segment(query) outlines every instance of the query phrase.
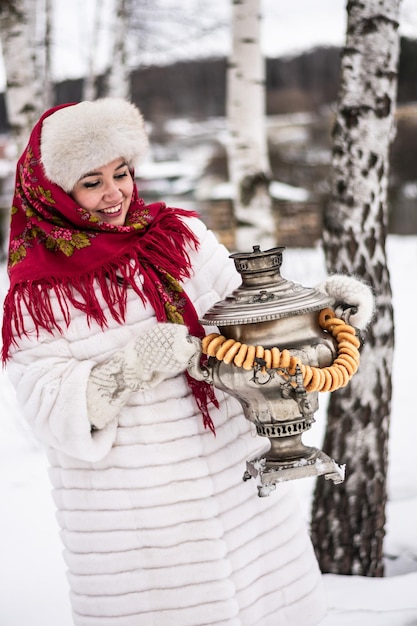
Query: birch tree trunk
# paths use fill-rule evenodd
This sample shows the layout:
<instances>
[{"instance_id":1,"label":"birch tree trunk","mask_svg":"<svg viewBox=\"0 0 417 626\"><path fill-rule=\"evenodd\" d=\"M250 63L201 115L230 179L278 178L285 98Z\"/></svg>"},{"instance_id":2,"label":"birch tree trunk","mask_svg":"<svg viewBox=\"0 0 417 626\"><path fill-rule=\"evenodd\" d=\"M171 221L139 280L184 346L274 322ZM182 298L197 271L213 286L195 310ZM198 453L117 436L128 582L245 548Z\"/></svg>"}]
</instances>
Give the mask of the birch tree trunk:
<instances>
[{"instance_id":1,"label":"birch tree trunk","mask_svg":"<svg viewBox=\"0 0 417 626\"><path fill-rule=\"evenodd\" d=\"M387 192L389 161L389 148L395 133L394 119L399 51L398 21L400 0L349 0L347 35L341 63L341 83L336 119L333 131L332 196L325 218L323 238L328 271L356 275L366 280L373 288L376 298L376 314L365 335L359 371L347 387L331 395L328 413L328 425L323 448L327 454L346 465L346 481L336 487L326 481L317 481L312 513L312 536L321 569L325 572L373 576L383 576L383 545L385 517L388 439L392 389L391 380L394 342L393 314L389 271L387 266L386 241L388 219Z\"/></svg>"},{"instance_id":2,"label":"birch tree trunk","mask_svg":"<svg viewBox=\"0 0 417 626\"><path fill-rule=\"evenodd\" d=\"M87 74L84 81L83 92L83 99L91 101L96 98L96 66L95 62L97 55L100 29L101 25L101 17L103 13L103 0L95 0L94 11L93 29L91 35L91 44L89 48L89 51L87 67Z\"/></svg>"},{"instance_id":3,"label":"birch tree trunk","mask_svg":"<svg viewBox=\"0 0 417 626\"><path fill-rule=\"evenodd\" d=\"M52 0L45 0L45 16L44 49L44 93L43 97L44 107L45 110L53 106L54 102L54 97L53 82L51 73L52 61L51 55L52 45L53 4Z\"/></svg>"},{"instance_id":4,"label":"birch tree trunk","mask_svg":"<svg viewBox=\"0 0 417 626\"><path fill-rule=\"evenodd\" d=\"M276 245L276 230L269 191L270 171L265 123L265 66L260 47L260 0L232 0L232 48L227 75L227 115L230 132L228 150L229 175L234 191L234 210L237 221L240 225L236 234L237 249L248 249L248 241L265 249Z\"/></svg>"},{"instance_id":5,"label":"birch tree trunk","mask_svg":"<svg viewBox=\"0 0 417 626\"><path fill-rule=\"evenodd\" d=\"M109 96L118 97L129 99L131 90L130 87L130 72L128 66L126 44L128 36L128 0L117 0L116 7L116 18L115 22L113 50L108 78L108 86L107 91Z\"/></svg>"},{"instance_id":6,"label":"birch tree trunk","mask_svg":"<svg viewBox=\"0 0 417 626\"><path fill-rule=\"evenodd\" d=\"M17 145L19 155L24 148L32 128L42 110L41 91L36 82L36 70L34 56L31 52L30 42L33 42L33 33L30 28L32 13L34 6L31 0L1 0L0 5L0 33L6 77L6 101L8 120Z\"/></svg>"},{"instance_id":7,"label":"birch tree trunk","mask_svg":"<svg viewBox=\"0 0 417 626\"><path fill-rule=\"evenodd\" d=\"M53 5L52 0L26 0L26 5L28 13L28 19L29 33L26 45L31 55L33 65L35 69L34 76L34 82L36 89L36 101L40 103L42 111L53 105L53 90L51 72L52 25L53 17Z\"/></svg>"}]
</instances>

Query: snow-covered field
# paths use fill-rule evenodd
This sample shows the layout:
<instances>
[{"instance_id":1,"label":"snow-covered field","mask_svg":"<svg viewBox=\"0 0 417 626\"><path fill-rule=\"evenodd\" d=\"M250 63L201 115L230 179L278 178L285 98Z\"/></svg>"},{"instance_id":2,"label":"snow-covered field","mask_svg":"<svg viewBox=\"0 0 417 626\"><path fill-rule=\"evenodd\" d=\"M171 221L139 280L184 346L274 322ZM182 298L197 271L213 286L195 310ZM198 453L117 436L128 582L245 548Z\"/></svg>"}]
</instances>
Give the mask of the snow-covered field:
<instances>
[{"instance_id":1,"label":"snow-covered field","mask_svg":"<svg viewBox=\"0 0 417 626\"><path fill-rule=\"evenodd\" d=\"M388 250L394 297L396 328L396 344L393 385L394 391L390 446L389 493L387 532L385 547L387 577L380 579L324 575L328 598L329 611L321 626L417 626L417 482L414 476L413 461L417 436L417 417L414 405L415 376L412 368L417 352L417 334L412 325L417 305L417 237L390 236ZM0 493L2 506L0 517L0 626L72 626L65 569L48 478L44 454L23 421L16 406L14 394L3 371L0 376ZM322 280L324 273L321 250L287 250L284 254L283 277L310 286ZM305 440L319 446L324 428L326 396L323 396L315 426ZM296 483L307 517L309 512L313 479L304 479ZM4 267L0 267L0 297L4 296L6 279Z\"/></svg>"}]
</instances>

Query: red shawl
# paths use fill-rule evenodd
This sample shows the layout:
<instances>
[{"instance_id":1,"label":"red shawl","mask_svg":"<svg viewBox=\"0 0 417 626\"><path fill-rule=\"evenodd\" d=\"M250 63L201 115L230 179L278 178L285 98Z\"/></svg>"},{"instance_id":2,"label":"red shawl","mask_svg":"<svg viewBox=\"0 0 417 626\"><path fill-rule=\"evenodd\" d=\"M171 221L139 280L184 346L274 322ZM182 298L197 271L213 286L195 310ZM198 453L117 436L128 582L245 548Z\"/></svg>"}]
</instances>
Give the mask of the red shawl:
<instances>
[{"instance_id":1,"label":"red shawl","mask_svg":"<svg viewBox=\"0 0 417 626\"><path fill-rule=\"evenodd\" d=\"M51 302L51 294L57 297L66 326L71 322L71 305L83 311L89 320L94 320L104 329L107 325L107 318L96 296L95 288L98 284L111 316L120 324L124 323L128 287L133 288L142 301L148 300L154 309L157 320L186 324L191 334L200 338L205 335L193 305L178 281L190 276L192 271L186 246L198 247L198 240L181 218L185 216L196 216L194 212L169 208L163 203L146 205L139 196L135 185L125 226L116 226L102 222L81 207L59 186L49 181L45 176L40 159L40 136L43 119L61 107L55 107L44 114L33 129L27 146L17 164L15 190L12 207L8 267L10 286L4 305L2 362L8 360L10 345L18 343L18 339L27 334L22 309L27 309L37 331L44 329L51 333L63 331L55 318ZM215 432L207 407L209 400L217 405L212 386L197 381L186 374L188 381L203 416L204 425ZM138 286L135 279L139 271L143 278L143 291Z\"/></svg>"}]
</instances>

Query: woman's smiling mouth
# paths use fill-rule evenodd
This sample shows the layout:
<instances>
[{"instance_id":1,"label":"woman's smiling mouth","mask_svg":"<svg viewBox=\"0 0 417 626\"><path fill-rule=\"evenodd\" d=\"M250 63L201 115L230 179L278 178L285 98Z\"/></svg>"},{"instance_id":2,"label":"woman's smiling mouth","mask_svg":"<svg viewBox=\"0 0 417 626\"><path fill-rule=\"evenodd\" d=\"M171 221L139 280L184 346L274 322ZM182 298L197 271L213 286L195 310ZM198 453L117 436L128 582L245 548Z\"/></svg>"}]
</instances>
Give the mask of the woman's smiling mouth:
<instances>
[{"instance_id":1,"label":"woman's smiling mouth","mask_svg":"<svg viewBox=\"0 0 417 626\"><path fill-rule=\"evenodd\" d=\"M114 215L120 213L120 212L122 209L122 203L121 203L117 205L117 206L99 210L100 213L104 213L106 215Z\"/></svg>"}]
</instances>

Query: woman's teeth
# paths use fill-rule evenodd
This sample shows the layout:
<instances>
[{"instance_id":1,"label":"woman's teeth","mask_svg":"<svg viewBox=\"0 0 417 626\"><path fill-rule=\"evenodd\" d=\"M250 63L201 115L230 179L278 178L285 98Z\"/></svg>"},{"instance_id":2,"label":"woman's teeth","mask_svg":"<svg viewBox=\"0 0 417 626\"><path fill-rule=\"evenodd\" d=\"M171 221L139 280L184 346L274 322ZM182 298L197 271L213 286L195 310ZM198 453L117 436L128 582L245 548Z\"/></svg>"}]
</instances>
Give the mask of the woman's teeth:
<instances>
[{"instance_id":1,"label":"woman's teeth","mask_svg":"<svg viewBox=\"0 0 417 626\"><path fill-rule=\"evenodd\" d=\"M117 207L113 207L106 209L102 209L101 212L107 214L111 214L118 213L121 209L121 205L120 203Z\"/></svg>"}]
</instances>

